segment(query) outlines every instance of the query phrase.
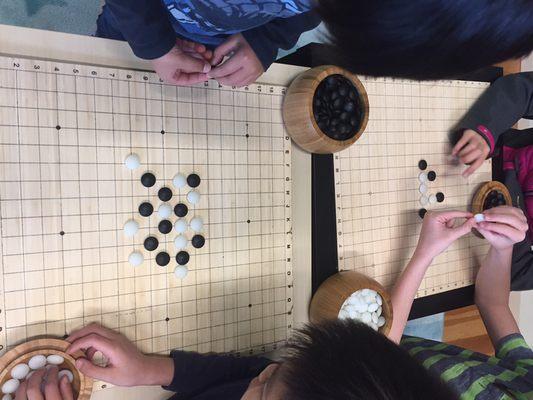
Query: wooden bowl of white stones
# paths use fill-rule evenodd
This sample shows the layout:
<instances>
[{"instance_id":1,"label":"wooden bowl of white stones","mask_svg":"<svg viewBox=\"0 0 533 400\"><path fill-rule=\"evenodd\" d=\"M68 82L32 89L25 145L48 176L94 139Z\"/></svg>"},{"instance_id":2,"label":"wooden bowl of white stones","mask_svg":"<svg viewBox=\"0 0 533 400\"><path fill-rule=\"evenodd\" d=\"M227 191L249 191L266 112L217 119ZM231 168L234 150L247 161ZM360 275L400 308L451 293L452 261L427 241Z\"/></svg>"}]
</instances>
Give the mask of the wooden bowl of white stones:
<instances>
[{"instance_id":1,"label":"wooden bowl of white stones","mask_svg":"<svg viewBox=\"0 0 533 400\"><path fill-rule=\"evenodd\" d=\"M2 400L11 400L15 398L15 393L21 383L28 379L34 371L44 368L50 365L56 365L59 370L59 378L66 374L73 387L74 399L81 400L89 400L91 396L93 383L92 379L84 375L76 368L75 363L76 359L84 356L83 352L78 352L72 355L65 353L70 344L69 342L57 339L39 339L24 343L16 347L9 351L0 358L0 387L2 391Z\"/></svg>"},{"instance_id":2,"label":"wooden bowl of white stones","mask_svg":"<svg viewBox=\"0 0 533 400\"><path fill-rule=\"evenodd\" d=\"M365 129L369 119L369 105L367 93L361 81L353 74L346 70L335 66L327 65L311 69L299 75L290 85L285 96L283 106L283 117L287 132L298 146L311 153L327 154L340 151L350 146L357 141Z\"/></svg>"},{"instance_id":3,"label":"wooden bowl of white stones","mask_svg":"<svg viewBox=\"0 0 533 400\"><path fill-rule=\"evenodd\" d=\"M375 330L387 336L392 326L393 312L390 296L383 286L373 279L356 271L341 271L330 277L320 285L312 299L310 309L310 322L319 323L323 321L337 319L353 319L366 324Z\"/></svg>"}]
</instances>

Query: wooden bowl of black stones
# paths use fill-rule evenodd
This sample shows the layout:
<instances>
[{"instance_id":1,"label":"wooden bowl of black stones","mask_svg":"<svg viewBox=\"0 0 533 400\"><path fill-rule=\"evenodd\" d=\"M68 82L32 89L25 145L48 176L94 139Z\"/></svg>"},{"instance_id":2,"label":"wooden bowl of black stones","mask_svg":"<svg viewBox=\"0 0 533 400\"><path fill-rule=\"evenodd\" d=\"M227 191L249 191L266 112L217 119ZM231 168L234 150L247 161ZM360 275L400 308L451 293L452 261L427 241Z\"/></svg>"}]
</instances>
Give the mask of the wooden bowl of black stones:
<instances>
[{"instance_id":1,"label":"wooden bowl of black stones","mask_svg":"<svg viewBox=\"0 0 533 400\"><path fill-rule=\"evenodd\" d=\"M495 207L507 205L512 206L512 198L506 186L497 181L491 181L483 184L477 191L474 196L472 203L472 214L478 214L484 211ZM474 233L481 238L483 236L474 230Z\"/></svg>"},{"instance_id":2,"label":"wooden bowl of black stones","mask_svg":"<svg viewBox=\"0 0 533 400\"><path fill-rule=\"evenodd\" d=\"M321 66L306 71L295 79L288 89L283 103L283 117L287 131L296 144L308 152L323 154L333 153L345 149L358 140L366 127L369 115L368 97L365 88L355 75L341 68L334 66Z\"/></svg>"}]
</instances>

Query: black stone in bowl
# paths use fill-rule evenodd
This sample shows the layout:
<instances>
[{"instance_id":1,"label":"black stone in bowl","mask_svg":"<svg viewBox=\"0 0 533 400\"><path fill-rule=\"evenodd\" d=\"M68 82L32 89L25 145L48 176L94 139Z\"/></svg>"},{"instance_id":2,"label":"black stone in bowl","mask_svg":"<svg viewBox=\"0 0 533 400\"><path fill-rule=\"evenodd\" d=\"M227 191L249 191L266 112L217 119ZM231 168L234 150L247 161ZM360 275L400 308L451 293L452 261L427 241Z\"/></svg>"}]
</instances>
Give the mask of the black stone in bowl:
<instances>
[{"instance_id":1,"label":"black stone in bowl","mask_svg":"<svg viewBox=\"0 0 533 400\"><path fill-rule=\"evenodd\" d=\"M327 77L319 84L314 94L313 101L313 111L314 117L318 126L327 136L335 140L343 141L354 137L360 129L364 116L364 108L358 91L355 85L348 79L342 75L338 74L334 74Z\"/></svg>"},{"instance_id":2,"label":"black stone in bowl","mask_svg":"<svg viewBox=\"0 0 533 400\"><path fill-rule=\"evenodd\" d=\"M506 202L504 194L496 190L492 190L486 197L483 206L483 210L487 210L496 207L504 205L506 205Z\"/></svg>"}]
</instances>

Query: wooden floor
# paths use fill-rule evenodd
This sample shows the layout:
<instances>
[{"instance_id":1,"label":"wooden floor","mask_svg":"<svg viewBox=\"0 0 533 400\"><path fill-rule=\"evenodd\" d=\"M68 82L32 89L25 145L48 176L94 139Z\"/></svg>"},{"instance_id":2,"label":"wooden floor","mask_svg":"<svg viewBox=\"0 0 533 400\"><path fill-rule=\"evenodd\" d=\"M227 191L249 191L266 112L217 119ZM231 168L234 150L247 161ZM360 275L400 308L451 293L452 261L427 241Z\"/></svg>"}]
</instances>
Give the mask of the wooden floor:
<instances>
[{"instance_id":1,"label":"wooden floor","mask_svg":"<svg viewBox=\"0 0 533 400\"><path fill-rule=\"evenodd\" d=\"M444 342L462 347L471 350L489 355L494 355L494 350L486 330L476 306L470 306L445 313Z\"/></svg>"}]
</instances>

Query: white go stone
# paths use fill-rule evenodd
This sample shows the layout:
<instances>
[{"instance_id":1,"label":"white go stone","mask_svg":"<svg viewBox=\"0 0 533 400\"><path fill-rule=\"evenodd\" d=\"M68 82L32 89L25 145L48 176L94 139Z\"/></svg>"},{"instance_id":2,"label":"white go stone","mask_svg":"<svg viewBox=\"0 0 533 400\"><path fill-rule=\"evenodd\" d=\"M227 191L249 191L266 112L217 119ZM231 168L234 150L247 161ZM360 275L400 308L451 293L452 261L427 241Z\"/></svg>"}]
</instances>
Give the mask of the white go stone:
<instances>
[{"instance_id":1,"label":"white go stone","mask_svg":"<svg viewBox=\"0 0 533 400\"><path fill-rule=\"evenodd\" d=\"M124 162L125 165L128 169L133 170L139 167L140 165L140 159L138 155L134 153L130 153L126 158Z\"/></svg>"},{"instance_id":2,"label":"white go stone","mask_svg":"<svg viewBox=\"0 0 533 400\"><path fill-rule=\"evenodd\" d=\"M72 383L74 379L74 375L73 374L70 370L65 369L58 372L58 380L61 380L63 376L67 376L68 380Z\"/></svg>"},{"instance_id":3,"label":"white go stone","mask_svg":"<svg viewBox=\"0 0 533 400\"><path fill-rule=\"evenodd\" d=\"M382 306L382 299L381 295L377 294L376 299L376 303L377 301L378 305Z\"/></svg>"},{"instance_id":4,"label":"white go stone","mask_svg":"<svg viewBox=\"0 0 533 400\"><path fill-rule=\"evenodd\" d=\"M183 279L187 276L188 272L188 268L184 265L179 265L175 268L174 272L175 276L179 279Z\"/></svg>"},{"instance_id":5,"label":"white go stone","mask_svg":"<svg viewBox=\"0 0 533 400\"><path fill-rule=\"evenodd\" d=\"M373 323L376 324L377 324L379 316L378 318L378 316L376 312L373 312L371 316L372 320Z\"/></svg>"},{"instance_id":6,"label":"white go stone","mask_svg":"<svg viewBox=\"0 0 533 400\"><path fill-rule=\"evenodd\" d=\"M20 385L20 383L18 379L11 379L7 381L2 385L2 393L5 394L10 394L15 393Z\"/></svg>"},{"instance_id":7,"label":"white go stone","mask_svg":"<svg viewBox=\"0 0 533 400\"><path fill-rule=\"evenodd\" d=\"M426 206L429 202L429 200L427 196L424 195L420 197L420 203L422 206Z\"/></svg>"},{"instance_id":8,"label":"white go stone","mask_svg":"<svg viewBox=\"0 0 533 400\"><path fill-rule=\"evenodd\" d=\"M383 316L380 316L378 319L377 326L379 327L383 327L381 326L385 325L386 320L385 319Z\"/></svg>"},{"instance_id":9,"label":"white go stone","mask_svg":"<svg viewBox=\"0 0 533 400\"><path fill-rule=\"evenodd\" d=\"M179 173L178 173L174 176L173 181L173 185L178 189L185 187L187 184L186 177L183 175Z\"/></svg>"},{"instance_id":10,"label":"white go stone","mask_svg":"<svg viewBox=\"0 0 533 400\"><path fill-rule=\"evenodd\" d=\"M196 232L201 232L203 229L203 221L201 217L194 217L190 222L189 224L192 230Z\"/></svg>"},{"instance_id":11,"label":"white go stone","mask_svg":"<svg viewBox=\"0 0 533 400\"><path fill-rule=\"evenodd\" d=\"M419 174L418 178L421 183L424 183L428 181L428 178L426 173L423 172Z\"/></svg>"},{"instance_id":12,"label":"white go stone","mask_svg":"<svg viewBox=\"0 0 533 400\"><path fill-rule=\"evenodd\" d=\"M174 227L175 231L180 234L184 233L186 232L188 228L188 224L186 220L184 219L179 219L175 222Z\"/></svg>"},{"instance_id":13,"label":"white go stone","mask_svg":"<svg viewBox=\"0 0 533 400\"><path fill-rule=\"evenodd\" d=\"M30 371L30 367L26 364L22 363L24 364L19 364L14 367L11 371L11 377L15 379L22 380L24 380L29 373Z\"/></svg>"},{"instance_id":14,"label":"white go stone","mask_svg":"<svg viewBox=\"0 0 533 400\"><path fill-rule=\"evenodd\" d=\"M47 356L47 363L53 365L60 365L64 363L64 359L62 356L54 354Z\"/></svg>"},{"instance_id":15,"label":"white go stone","mask_svg":"<svg viewBox=\"0 0 533 400\"><path fill-rule=\"evenodd\" d=\"M37 370L46 366L47 362L46 357L43 355L35 355L29 360L28 365L32 370Z\"/></svg>"},{"instance_id":16,"label":"white go stone","mask_svg":"<svg viewBox=\"0 0 533 400\"><path fill-rule=\"evenodd\" d=\"M170 217L171 216L173 211L171 206L167 204L161 204L158 209L158 214L161 219L165 219Z\"/></svg>"},{"instance_id":17,"label":"white go stone","mask_svg":"<svg viewBox=\"0 0 533 400\"><path fill-rule=\"evenodd\" d=\"M376 313L378 317L382 315L382 308L383 307L379 306L376 312Z\"/></svg>"},{"instance_id":18,"label":"white go stone","mask_svg":"<svg viewBox=\"0 0 533 400\"><path fill-rule=\"evenodd\" d=\"M2 396L2 400L13 400L13 397L9 394L4 394L4 396Z\"/></svg>"},{"instance_id":19,"label":"white go stone","mask_svg":"<svg viewBox=\"0 0 533 400\"><path fill-rule=\"evenodd\" d=\"M379 306L377 303L372 303L368 305L368 312L372 313L378 310Z\"/></svg>"},{"instance_id":20,"label":"white go stone","mask_svg":"<svg viewBox=\"0 0 533 400\"><path fill-rule=\"evenodd\" d=\"M174 241L175 247L179 250L183 249L187 247L188 242L187 238L183 235L180 235L176 237Z\"/></svg>"},{"instance_id":21,"label":"white go stone","mask_svg":"<svg viewBox=\"0 0 533 400\"><path fill-rule=\"evenodd\" d=\"M419 190L421 194L425 194L426 193L428 189L427 185L423 184L422 184L419 186Z\"/></svg>"},{"instance_id":22,"label":"white go stone","mask_svg":"<svg viewBox=\"0 0 533 400\"><path fill-rule=\"evenodd\" d=\"M199 192L195 190L191 190L187 195L187 200L192 204L198 204L200 200L200 194Z\"/></svg>"},{"instance_id":23,"label":"white go stone","mask_svg":"<svg viewBox=\"0 0 533 400\"><path fill-rule=\"evenodd\" d=\"M144 257L142 253L138 252L133 252L129 255L128 259L129 263L133 266L135 267L139 266L143 263L144 259Z\"/></svg>"},{"instance_id":24,"label":"white go stone","mask_svg":"<svg viewBox=\"0 0 533 400\"><path fill-rule=\"evenodd\" d=\"M369 325L370 327L376 331L378 331L379 328L378 325L372 322Z\"/></svg>"},{"instance_id":25,"label":"white go stone","mask_svg":"<svg viewBox=\"0 0 533 400\"><path fill-rule=\"evenodd\" d=\"M368 312L366 312L362 314L361 319L364 323L370 323L372 318L370 313Z\"/></svg>"},{"instance_id":26,"label":"white go stone","mask_svg":"<svg viewBox=\"0 0 533 400\"><path fill-rule=\"evenodd\" d=\"M360 294L364 297L368 296L369 294L370 296L370 289L364 288L366 289L362 289L360 292Z\"/></svg>"},{"instance_id":27,"label":"white go stone","mask_svg":"<svg viewBox=\"0 0 533 400\"><path fill-rule=\"evenodd\" d=\"M342 319L346 319L350 318L350 316L349 312L343 309L341 309L338 315L338 318L344 320Z\"/></svg>"},{"instance_id":28,"label":"white go stone","mask_svg":"<svg viewBox=\"0 0 533 400\"><path fill-rule=\"evenodd\" d=\"M433 194L429 196L429 202L430 204L434 204L437 203L437 198L435 194Z\"/></svg>"},{"instance_id":29,"label":"white go stone","mask_svg":"<svg viewBox=\"0 0 533 400\"><path fill-rule=\"evenodd\" d=\"M479 222L483 222L485 221L485 217L484 214L480 213L479 213L475 215L474 214L474 218L476 222L481 223Z\"/></svg>"},{"instance_id":30,"label":"white go stone","mask_svg":"<svg viewBox=\"0 0 533 400\"><path fill-rule=\"evenodd\" d=\"M124 225L124 232L127 237L133 237L138 232L139 228L139 223L132 219L127 221Z\"/></svg>"}]
</instances>

